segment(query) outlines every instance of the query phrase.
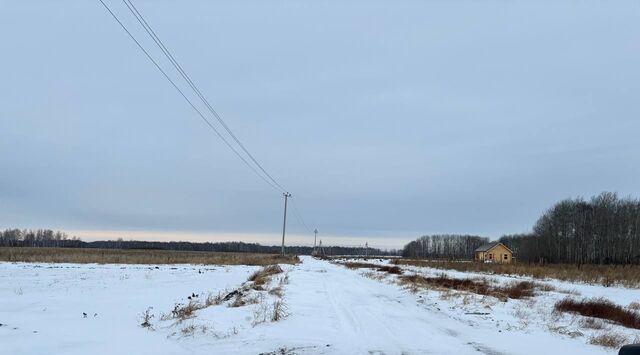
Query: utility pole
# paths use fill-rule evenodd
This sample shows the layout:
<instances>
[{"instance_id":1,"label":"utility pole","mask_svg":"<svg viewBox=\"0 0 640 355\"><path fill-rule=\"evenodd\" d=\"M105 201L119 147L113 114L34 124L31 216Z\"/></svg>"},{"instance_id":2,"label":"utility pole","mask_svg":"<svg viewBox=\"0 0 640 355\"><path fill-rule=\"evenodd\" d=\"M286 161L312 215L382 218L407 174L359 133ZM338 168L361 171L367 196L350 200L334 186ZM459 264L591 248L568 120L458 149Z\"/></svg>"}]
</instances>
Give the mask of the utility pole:
<instances>
[{"instance_id":1,"label":"utility pole","mask_svg":"<svg viewBox=\"0 0 640 355\"><path fill-rule=\"evenodd\" d=\"M291 197L291 194L287 192L286 191L283 195L285 199L284 200L284 214L283 223L282 240L282 244L281 253L284 257L285 253L285 238L286 224L287 210L287 206L288 198Z\"/></svg>"},{"instance_id":2,"label":"utility pole","mask_svg":"<svg viewBox=\"0 0 640 355\"><path fill-rule=\"evenodd\" d=\"M368 242L366 242L365 245L366 257L368 257Z\"/></svg>"},{"instance_id":3,"label":"utility pole","mask_svg":"<svg viewBox=\"0 0 640 355\"><path fill-rule=\"evenodd\" d=\"M313 253L314 255L317 254L316 245L317 236L318 232L317 227L314 231L314 240Z\"/></svg>"}]
</instances>

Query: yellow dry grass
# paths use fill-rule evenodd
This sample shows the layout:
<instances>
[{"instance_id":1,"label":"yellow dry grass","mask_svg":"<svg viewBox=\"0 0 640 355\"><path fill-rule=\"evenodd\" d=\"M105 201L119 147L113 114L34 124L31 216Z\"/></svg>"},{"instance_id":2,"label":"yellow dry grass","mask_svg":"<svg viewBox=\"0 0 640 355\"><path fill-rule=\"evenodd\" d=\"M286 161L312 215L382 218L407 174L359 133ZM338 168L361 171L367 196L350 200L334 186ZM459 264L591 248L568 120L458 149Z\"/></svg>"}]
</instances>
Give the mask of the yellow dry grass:
<instances>
[{"instance_id":1,"label":"yellow dry grass","mask_svg":"<svg viewBox=\"0 0 640 355\"><path fill-rule=\"evenodd\" d=\"M609 286L619 285L629 287L640 288L640 265L588 265L550 264L545 265L521 263L509 264L499 264L468 262L419 260L409 259L393 259L391 263L397 265L405 265L446 269L468 272L481 272L495 274L501 274L527 276L539 279L552 278L564 281L579 282Z\"/></svg>"},{"instance_id":2,"label":"yellow dry grass","mask_svg":"<svg viewBox=\"0 0 640 355\"><path fill-rule=\"evenodd\" d=\"M239 253L183 251L155 250L128 250L106 249L92 249L84 248L80 249L68 248L19 248L15 247L9 248L0 248L0 261L19 262L64 263L87 263L110 264L194 264L217 265L252 265L293 264L299 262L298 256L292 255L283 256L275 254Z\"/></svg>"}]
</instances>

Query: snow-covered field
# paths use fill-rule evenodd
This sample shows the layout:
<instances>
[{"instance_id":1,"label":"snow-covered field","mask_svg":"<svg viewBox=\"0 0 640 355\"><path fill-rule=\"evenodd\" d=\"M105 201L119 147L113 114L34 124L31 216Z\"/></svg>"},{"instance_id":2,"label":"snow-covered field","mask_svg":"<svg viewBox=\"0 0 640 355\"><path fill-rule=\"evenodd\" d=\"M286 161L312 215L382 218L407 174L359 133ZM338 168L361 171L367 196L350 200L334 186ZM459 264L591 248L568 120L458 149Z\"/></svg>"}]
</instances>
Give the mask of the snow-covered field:
<instances>
[{"instance_id":1,"label":"snow-covered field","mask_svg":"<svg viewBox=\"0 0 640 355\"><path fill-rule=\"evenodd\" d=\"M246 283L248 277L261 267L180 265L164 266L0 263L0 354L335 354L614 354L615 351L588 344L591 333L603 330L581 330L580 317L558 316L551 313L555 301L568 295L578 297L604 296L621 305L640 300L640 291L634 290L548 281L557 290L542 292L532 299L501 302L490 297L454 295L444 292L425 289L413 294L396 283L396 276L364 269L350 270L342 266L304 256L298 265L280 265L285 272L275 276L265 287L266 291L250 291L257 301L240 307L231 307L229 302L196 311L195 316L182 322L160 319L162 314L170 314L176 303L188 304L187 297L197 294L200 301L208 295L226 294ZM288 317L276 322L255 322L279 296L268 293L281 284ZM451 277L487 277L498 283L514 281L511 277L479 275L450 271ZM141 327L142 315L150 306L152 329ZM639 332L608 324L609 329L623 333L633 339ZM405 272L436 274L442 270L407 267Z\"/></svg>"}]
</instances>

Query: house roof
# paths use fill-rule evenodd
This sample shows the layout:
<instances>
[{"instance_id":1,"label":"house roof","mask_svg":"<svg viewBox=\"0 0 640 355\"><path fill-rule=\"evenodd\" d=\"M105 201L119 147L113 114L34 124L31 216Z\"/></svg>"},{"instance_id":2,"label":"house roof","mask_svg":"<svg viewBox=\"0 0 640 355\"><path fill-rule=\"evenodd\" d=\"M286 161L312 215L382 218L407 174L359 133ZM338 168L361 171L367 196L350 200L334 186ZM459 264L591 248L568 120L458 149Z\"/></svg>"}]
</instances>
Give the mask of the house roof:
<instances>
[{"instance_id":1,"label":"house roof","mask_svg":"<svg viewBox=\"0 0 640 355\"><path fill-rule=\"evenodd\" d=\"M486 252L498 245L503 245L507 250L511 251L511 250L498 241L494 241L494 242L487 243L477 248L474 252Z\"/></svg>"}]
</instances>

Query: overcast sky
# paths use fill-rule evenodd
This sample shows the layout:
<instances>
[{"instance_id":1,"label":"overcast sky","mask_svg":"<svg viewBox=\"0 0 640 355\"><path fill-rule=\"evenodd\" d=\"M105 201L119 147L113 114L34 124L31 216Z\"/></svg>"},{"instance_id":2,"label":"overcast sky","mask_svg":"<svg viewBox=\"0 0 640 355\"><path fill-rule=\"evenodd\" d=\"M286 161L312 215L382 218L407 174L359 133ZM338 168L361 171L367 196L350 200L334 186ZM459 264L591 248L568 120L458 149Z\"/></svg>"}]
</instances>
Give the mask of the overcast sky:
<instances>
[{"instance_id":1,"label":"overcast sky","mask_svg":"<svg viewBox=\"0 0 640 355\"><path fill-rule=\"evenodd\" d=\"M425 233L471 233L496 238L503 234L529 231L541 213L558 200L609 191L640 197L640 3L636 1L288 1L137 1L136 5L239 138L271 174L292 193L297 208L311 229L318 228L326 243L396 247ZM16 1L4 1L0 21L0 227L64 229L85 239L112 238L211 240L241 239L269 244L279 244L283 198L239 161L208 128L136 47L98 1ZM105 0L158 59L160 55L119 0ZM292 242L310 244L313 239L293 214L288 215Z\"/></svg>"}]
</instances>

